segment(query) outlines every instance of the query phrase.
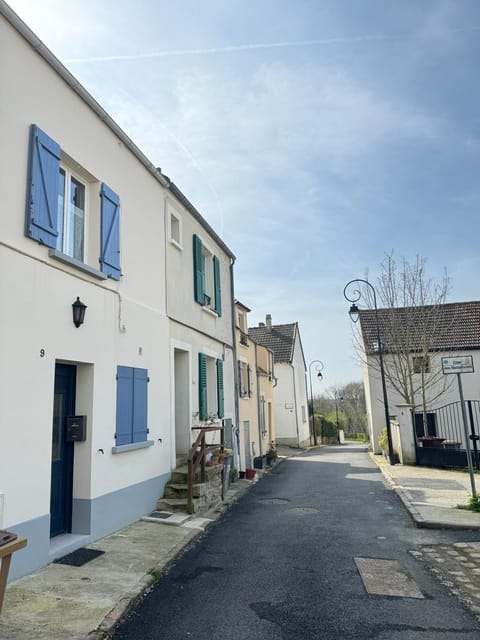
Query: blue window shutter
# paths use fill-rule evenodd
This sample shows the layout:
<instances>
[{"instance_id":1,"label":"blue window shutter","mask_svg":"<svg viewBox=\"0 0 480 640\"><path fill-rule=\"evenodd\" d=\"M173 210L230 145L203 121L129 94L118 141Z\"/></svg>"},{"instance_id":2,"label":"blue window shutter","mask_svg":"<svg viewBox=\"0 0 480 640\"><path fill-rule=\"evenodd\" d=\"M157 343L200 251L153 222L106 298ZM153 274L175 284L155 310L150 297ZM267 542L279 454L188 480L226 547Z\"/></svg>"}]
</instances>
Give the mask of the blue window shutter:
<instances>
[{"instance_id":1,"label":"blue window shutter","mask_svg":"<svg viewBox=\"0 0 480 640\"><path fill-rule=\"evenodd\" d=\"M220 272L220 261L215 255L213 258L214 284L215 306L215 312L221 317L221 295Z\"/></svg>"},{"instance_id":2,"label":"blue window shutter","mask_svg":"<svg viewBox=\"0 0 480 640\"><path fill-rule=\"evenodd\" d=\"M101 250L100 263L102 272L113 279L119 280L121 275L120 266L120 201L119 196L110 189L106 184L102 184L100 193L101 203Z\"/></svg>"},{"instance_id":3,"label":"blue window shutter","mask_svg":"<svg viewBox=\"0 0 480 640\"><path fill-rule=\"evenodd\" d=\"M207 359L205 354L199 352L199 378L198 382L199 394L199 420L205 420L208 418L207 395Z\"/></svg>"},{"instance_id":4,"label":"blue window shutter","mask_svg":"<svg viewBox=\"0 0 480 640\"><path fill-rule=\"evenodd\" d=\"M133 371L133 415L132 438L132 442L143 442L147 440L148 410L148 369L136 368Z\"/></svg>"},{"instance_id":5,"label":"blue window shutter","mask_svg":"<svg viewBox=\"0 0 480 640\"><path fill-rule=\"evenodd\" d=\"M61 152L60 146L39 128L32 124L30 130L29 160L27 190L27 200L25 224L25 234L43 244L52 248L56 247L58 233L57 224L58 195L60 159Z\"/></svg>"},{"instance_id":6,"label":"blue window shutter","mask_svg":"<svg viewBox=\"0 0 480 640\"><path fill-rule=\"evenodd\" d=\"M223 362L221 359L217 359L216 363L217 375L217 405L218 409L217 414L218 418L224 418L224 391L223 368Z\"/></svg>"},{"instance_id":7,"label":"blue window shutter","mask_svg":"<svg viewBox=\"0 0 480 640\"><path fill-rule=\"evenodd\" d=\"M117 392L116 415L116 446L131 444L132 440L132 434L133 398L133 377L134 371L132 367L117 366Z\"/></svg>"},{"instance_id":8,"label":"blue window shutter","mask_svg":"<svg viewBox=\"0 0 480 640\"><path fill-rule=\"evenodd\" d=\"M194 283L194 297L195 301L203 305L204 303L204 296L203 283L204 279L202 253L202 243L200 238L194 234L193 237L193 261Z\"/></svg>"}]
</instances>

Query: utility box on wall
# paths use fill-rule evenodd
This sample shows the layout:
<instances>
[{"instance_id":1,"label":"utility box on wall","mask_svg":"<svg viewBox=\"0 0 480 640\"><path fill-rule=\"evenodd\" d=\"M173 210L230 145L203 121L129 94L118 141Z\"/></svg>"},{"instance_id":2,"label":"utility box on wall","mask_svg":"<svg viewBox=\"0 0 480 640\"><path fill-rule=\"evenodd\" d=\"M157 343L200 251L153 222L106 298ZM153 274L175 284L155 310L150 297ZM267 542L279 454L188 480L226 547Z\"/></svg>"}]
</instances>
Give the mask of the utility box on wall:
<instances>
[{"instance_id":1,"label":"utility box on wall","mask_svg":"<svg viewBox=\"0 0 480 640\"><path fill-rule=\"evenodd\" d=\"M86 441L86 420L87 416L72 416L66 418L66 441L69 442Z\"/></svg>"}]
</instances>

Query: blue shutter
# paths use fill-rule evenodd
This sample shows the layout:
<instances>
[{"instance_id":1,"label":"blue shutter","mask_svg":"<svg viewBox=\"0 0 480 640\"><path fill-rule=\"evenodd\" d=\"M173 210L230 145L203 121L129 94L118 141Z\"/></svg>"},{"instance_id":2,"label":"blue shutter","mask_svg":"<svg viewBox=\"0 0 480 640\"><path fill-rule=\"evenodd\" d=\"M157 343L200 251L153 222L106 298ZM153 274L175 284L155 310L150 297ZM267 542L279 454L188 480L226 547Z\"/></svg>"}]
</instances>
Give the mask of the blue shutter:
<instances>
[{"instance_id":1,"label":"blue shutter","mask_svg":"<svg viewBox=\"0 0 480 640\"><path fill-rule=\"evenodd\" d=\"M217 408L218 406L217 414L218 418L224 418L224 391L223 368L223 362L221 359L217 359L216 363L217 375Z\"/></svg>"},{"instance_id":2,"label":"blue shutter","mask_svg":"<svg viewBox=\"0 0 480 640\"><path fill-rule=\"evenodd\" d=\"M102 184L100 196L101 200L101 254L100 259L101 271L115 280L119 280L121 275L120 268L120 201L119 196L115 193L106 185Z\"/></svg>"},{"instance_id":3,"label":"blue shutter","mask_svg":"<svg viewBox=\"0 0 480 640\"><path fill-rule=\"evenodd\" d=\"M117 366L117 392L116 415L116 446L131 444L132 440L132 434L133 398L133 375L134 371L132 367Z\"/></svg>"},{"instance_id":4,"label":"blue shutter","mask_svg":"<svg viewBox=\"0 0 480 640\"><path fill-rule=\"evenodd\" d=\"M133 371L133 415L132 438L132 442L144 442L147 440L148 408L148 369L136 368Z\"/></svg>"},{"instance_id":5,"label":"blue shutter","mask_svg":"<svg viewBox=\"0 0 480 640\"><path fill-rule=\"evenodd\" d=\"M193 261L194 283L194 297L195 301L203 305L204 303L204 292L203 283L204 279L202 253L202 244L201 240L197 235L193 235Z\"/></svg>"},{"instance_id":6,"label":"blue shutter","mask_svg":"<svg viewBox=\"0 0 480 640\"><path fill-rule=\"evenodd\" d=\"M199 352L199 378L198 382L199 394L199 420L205 420L208 418L207 395L207 359L205 354Z\"/></svg>"},{"instance_id":7,"label":"blue shutter","mask_svg":"<svg viewBox=\"0 0 480 640\"><path fill-rule=\"evenodd\" d=\"M58 234L57 225L58 194L60 158L61 152L59 145L35 125L31 125L30 132L29 161L27 191L27 200L25 224L25 234L33 239L52 248L56 247Z\"/></svg>"},{"instance_id":8,"label":"blue shutter","mask_svg":"<svg viewBox=\"0 0 480 640\"><path fill-rule=\"evenodd\" d=\"M219 259L215 256L213 256L214 285L215 305L215 312L221 317L221 293L220 270L220 264Z\"/></svg>"}]
</instances>

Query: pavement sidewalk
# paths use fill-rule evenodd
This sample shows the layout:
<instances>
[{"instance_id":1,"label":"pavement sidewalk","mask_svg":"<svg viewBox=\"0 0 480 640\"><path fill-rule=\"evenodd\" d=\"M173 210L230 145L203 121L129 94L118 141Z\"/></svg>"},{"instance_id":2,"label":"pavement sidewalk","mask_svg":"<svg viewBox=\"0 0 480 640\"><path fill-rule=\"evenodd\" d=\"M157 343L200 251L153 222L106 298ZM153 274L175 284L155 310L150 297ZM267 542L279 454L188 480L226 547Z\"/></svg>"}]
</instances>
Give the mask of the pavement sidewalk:
<instances>
[{"instance_id":1,"label":"pavement sidewalk","mask_svg":"<svg viewBox=\"0 0 480 640\"><path fill-rule=\"evenodd\" d=\"M242 479L230 485L222 504L200 517L175 514L167 520L149 518L136 522L125 528L86 547L103 553L94 559L81 566L71 566L54 562L12 583L7 589L0 621L0 640L86 640L98 640L108 636L117 622L179 555L205 531L234 502L268 471L257 471L254 481ZM278 448L279 460L299 453L298 449Z\"/></svg>"},{"instance_id":2,"label":"pavement sidewalk","mask_svg":"<svg viewBox=\"0 0 480 640\"><path fill-rule=\"evenodd\" d=\"M417 526L421 528L450 529L480 529L480 513L457 509L457 505L466 505L471 495L470 477L468 472L403 465L399 464L392 466L381 456L369 453L371 458L379 468L390 485L397 493ZM480 476L475 475L477 490L480 490Z\"/></svg>"}]
</instances>

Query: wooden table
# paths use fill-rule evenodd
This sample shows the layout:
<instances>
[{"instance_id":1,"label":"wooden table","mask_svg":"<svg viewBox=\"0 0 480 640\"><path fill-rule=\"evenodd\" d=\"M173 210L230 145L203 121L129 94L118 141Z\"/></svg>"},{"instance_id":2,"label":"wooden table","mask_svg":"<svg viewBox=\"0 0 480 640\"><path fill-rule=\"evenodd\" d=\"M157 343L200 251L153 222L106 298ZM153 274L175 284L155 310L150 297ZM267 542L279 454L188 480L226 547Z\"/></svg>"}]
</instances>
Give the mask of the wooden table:
<instances>
[{"instance_id":1,"label":"wooden table","mask_svg":"<svg viewBox=\"0 0 480 640\"><path fill-rule=\"evenodd\" d=\"M25 538L19 537L14 540L0 547L0 559L1 563L0 568L0 615L2 609L3 601L6 589L7 580L12 554L17 551L23 548L27 545L27 539Z\"/></svg>"}]
</instances>

